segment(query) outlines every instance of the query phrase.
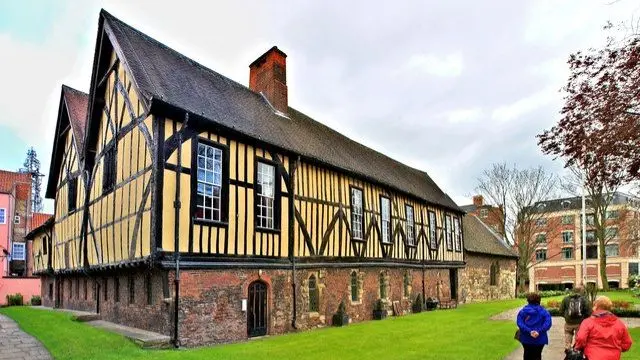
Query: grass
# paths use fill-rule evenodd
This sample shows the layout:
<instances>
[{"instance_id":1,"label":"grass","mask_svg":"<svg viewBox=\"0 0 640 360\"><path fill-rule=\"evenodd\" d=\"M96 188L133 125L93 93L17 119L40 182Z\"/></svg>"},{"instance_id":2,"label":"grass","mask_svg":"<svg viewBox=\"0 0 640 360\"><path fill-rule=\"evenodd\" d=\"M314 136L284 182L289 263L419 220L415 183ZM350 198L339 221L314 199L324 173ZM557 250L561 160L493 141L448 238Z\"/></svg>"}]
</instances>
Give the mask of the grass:
<instances>
[{"instance_id":1,"label":"grass","mask_svg":"<svg viewBox=\"0 0 640 360\"><path fill-rule=\"evenodd\" d=\"M0 312L16 320L22 329L38 338L56 359L201 359L205 358L226 359L359 359L378 358L395 359L502 359L520 345L512 337L516 327L512 321L488 321L491 316L523 305L523 299L505 301L465 305L453 310L429 312L379 321L371 321L352 325L342 328L329 328L271 337L241 343L186 350L143 350L121 336L73 321L69 314L23 307L0 308ZM636 344L622 359L640 359L640 329L633 329L631 333Z\"/></svg>"},{"instance_id":2,"label":"grass","mask_svg":"<svg viewBox=\"0 0 640 360\"><path fill-rule=\"evenodd\" d=\"M636 297L631 291L610 291L608 292L598 292L597 296L601 296L603 295L608 297L612 300L626 301L632 304L640 304L640 297ZM547 298L544 298L542 302L544 304L551 300L560 301L566 296L562 295L560 296L551 297Z\"/></svg>"},{"instance_id":3,"label":"grass","mask_svg":"<svg viewBox=\"0 0 640 360\"><path fill-rule=\"evenodd\" d=\"M68 314L24 307L12 307L1 309L0 313L7 315L19 323L21 328L39 339L56 359L201 359L205 358L226 359L359 359L376 358L399 359L501 359L519 345L511 338L516 327L511 321L488 321L490 316L521 305L522 299L489 303L466 305L454 310L429 312L379 321L373 321L355 324L342 328L330 328L272 337L235 344L177 351L169 350L158 351L141 349L121 336L103 331L72 320Z\"/></svg>"}]
</instances>

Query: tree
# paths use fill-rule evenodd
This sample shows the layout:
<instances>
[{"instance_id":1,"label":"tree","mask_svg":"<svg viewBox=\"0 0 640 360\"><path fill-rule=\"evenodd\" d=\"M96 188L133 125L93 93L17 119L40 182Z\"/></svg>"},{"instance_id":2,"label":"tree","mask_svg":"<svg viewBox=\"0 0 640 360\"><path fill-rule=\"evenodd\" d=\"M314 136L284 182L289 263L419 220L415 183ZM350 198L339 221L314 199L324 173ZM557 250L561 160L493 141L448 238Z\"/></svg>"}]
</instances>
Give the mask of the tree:
<instances>
[{"instance_id":1,"label":"tree","mask_svg":"<svg viewBox=\"0 0 640 360\"><path fill-rule=\"evenodd\" d=\"M44 175L40 173L40 162L37 157L37 153L32 146L27 152L27 156L23 165L24 167L20 169L20 172L29 173L32 177L32 189L31 208L33 212L41 212L43 208L43 203L41 195L41 188L42 178Z\"/></svg>"},{"instance_id":2,"label":"tree","mask_svg":"<svg viewBox=\"0 0 640 360\"><path fill-rule=\"evenodd\" d=\"M500 227L504 229L507 242L515 246L519 255L517 269L519 288L523 289L528 278L528 270L532 266L536 249L539 244L535 236L538 231L539 220L545 217L544 212L539 211L536 205L543 201L550 200L555 196L559 183L557 176L547 172L541 167L520 169L515 166L509 167L504 163L492 165L490 169L485 170L479 178L476 190L490 202L505 209ZM559 255L559 254L549 254L548 259Z\"/></svg>"},{"instance_id":3,"label":"tree","mask_svg":"<svg viewBox=\"0 0 640 360\"><path fill-rule=\"evenodd\" d=\"M603 288L606 292L609 289L606 268L607 263L606 248L613 240L618 240L619 230L615 233L607 230L616 224L616 230L626 225L625 219L627 218L626 211L618 215L617 219L613 219L608 216L610 207L613 203L619 187L623 185L623 181L622 174L618 174L607 171L599 172L602 166L590 168L586 171L580 169L574 166L569 168L569 174L565 179L564 188L570 192L578 195L578 189L584 188L586 193L587 223L588 227L592 227L598 247L599 270Z\"/></svg>"},{"instance_id":4,"label":"tree","mask_svg":"<svg viewBox=\"0 0 640 360\"><path fill-rule=\"evenodd\" d=\"M604 48L584 51L571 54L568 61L570 73L567 83L563 90L565 103L561 111L561 117L557 124L538 136L538 142L544 153L563 158L568 166L577 166L583 169L599 166L598 172L604 181L621 176L626 180L640 178L640 134L640 36L636 34L619 39L611 35ZM606 28L612 30L610 23Z\"/></svg>"}]
</instances>

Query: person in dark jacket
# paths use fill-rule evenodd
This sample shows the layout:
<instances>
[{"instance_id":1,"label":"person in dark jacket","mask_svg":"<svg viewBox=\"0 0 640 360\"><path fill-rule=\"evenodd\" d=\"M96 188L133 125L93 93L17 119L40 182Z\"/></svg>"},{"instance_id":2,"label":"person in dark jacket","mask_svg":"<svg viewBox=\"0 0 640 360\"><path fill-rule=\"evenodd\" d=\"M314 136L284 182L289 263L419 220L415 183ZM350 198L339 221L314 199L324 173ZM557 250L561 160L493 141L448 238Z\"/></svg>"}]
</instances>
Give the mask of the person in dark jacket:
<instances>
[{"instance_id":1,"label":"person in dark jacket","mask_svg":"<svg viewBox=\"0 0 640 360\"><path fill-rule=\"evenodd\" d=\"M578 286L573 289L573 294L565 297L560 306L560 314L562 314L565 320L564 332L565 350L568 350L572 348L574 337L577 333L581 323L585 319L592 315L591 305L584 295L584 289L582 286Z\"/></svg>"},{"instance_id":2,"label":"person in dark jacket","mask_svg":"<svg viewBox=\"0 0 640 360\"><path fill-rule=\"evenodd\" d=\"M531 293L526 296L528 304L519 311L517 318L517 324L520 331L519 339L523 346L524 350L524 360L541 360L541 356L544 346L548 344L548 337L547 333L552 324L552 320L548 311L540 305L541 298L539 294L535 293Z\"/></svg>"},{"instance_id":3,"label":"person in dark jacket","mask_svg":"<svg viewBox=\"0 0 640 360\"><path fill-rule=\"evenodd\" d=\"M600 296L594 301L593 313L591 317L583 321L576 337L575 348L583 351L585 356L591 360L620 360L622 352L626 352L631 348L632 342L629 332L626 326L618 317L611 313L612 303L610 299L604 296Z\"/></svg>"}]
</instances>

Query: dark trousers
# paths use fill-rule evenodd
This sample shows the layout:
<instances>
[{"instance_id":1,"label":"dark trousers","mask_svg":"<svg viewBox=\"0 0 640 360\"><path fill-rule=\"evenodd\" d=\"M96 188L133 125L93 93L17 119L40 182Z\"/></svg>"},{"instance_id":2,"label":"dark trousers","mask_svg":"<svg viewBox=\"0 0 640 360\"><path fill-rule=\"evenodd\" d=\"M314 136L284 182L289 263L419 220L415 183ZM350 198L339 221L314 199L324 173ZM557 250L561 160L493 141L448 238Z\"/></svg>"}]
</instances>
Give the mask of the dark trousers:
<instances>
[{"instance_id":1,"label":"dark trousers","mask_svg":"<svg viewBox=\"0 0 640 360\"><path fill-rule=\"evenodd\" d=\"M535 345L523 344L524 350L524 355L523 360L540 360L542 359L541 355L544 345Z\"/></svg>"}]
</instances>

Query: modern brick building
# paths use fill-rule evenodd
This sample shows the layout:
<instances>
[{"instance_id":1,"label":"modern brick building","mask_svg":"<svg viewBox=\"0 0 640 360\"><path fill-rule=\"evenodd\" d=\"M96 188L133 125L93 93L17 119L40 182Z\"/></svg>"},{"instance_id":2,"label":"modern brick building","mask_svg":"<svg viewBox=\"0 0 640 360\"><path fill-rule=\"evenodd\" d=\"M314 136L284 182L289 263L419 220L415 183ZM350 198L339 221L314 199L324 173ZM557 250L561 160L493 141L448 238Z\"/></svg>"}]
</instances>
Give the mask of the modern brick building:
<instances>
[{"instance_id":1,"label":"modern brick building","mask_svg":"<svg viewBox=\"0 0 640 360\"><path fill-rule=\"evenodd\" d=\"M275 46L250 64L248 88L188 58L102 11L100 16L90 88L88 94L63 86L46 197L56 199L56 210L50 238L45 227L35 238L45 305L98 312L106 320L171 335L179 344L196 345L237 341L251 337L327 326L342 300L352 321L371 320L375 303L379 301L389 313L407 313L418 295L446 300L458 298L459 274L464 265L462 211L425 172L408 166L353 141L288 105L286 55Z\"/></svg>"},{"instance_id":2,"label":"modern brick building","mask_svg":"<svg viewBox=\"0 0 640 360\"><path fill-rule=\"evenodd\" d=\"M537 204L538 211L544 214L537 222L534 236L537 243L532 266L529 271L530 281L530 290L563 289L572 287L583 282L582 260L581 197L573 197L548 201ZM607 274L609 286L613 288L627 288L629 275L638 274L638 267L640 262L637 239L640 199L619 192L615 193L606 215L606 238ZM599 246L596 240L594 228L594 215L587 199L586 236L587 282L602 286L599 267Z\"/></svg>"}]
</instances>

